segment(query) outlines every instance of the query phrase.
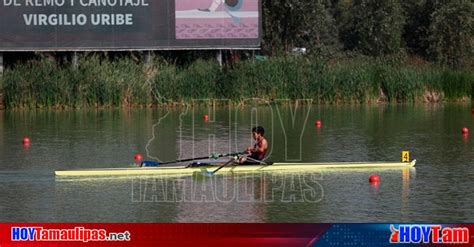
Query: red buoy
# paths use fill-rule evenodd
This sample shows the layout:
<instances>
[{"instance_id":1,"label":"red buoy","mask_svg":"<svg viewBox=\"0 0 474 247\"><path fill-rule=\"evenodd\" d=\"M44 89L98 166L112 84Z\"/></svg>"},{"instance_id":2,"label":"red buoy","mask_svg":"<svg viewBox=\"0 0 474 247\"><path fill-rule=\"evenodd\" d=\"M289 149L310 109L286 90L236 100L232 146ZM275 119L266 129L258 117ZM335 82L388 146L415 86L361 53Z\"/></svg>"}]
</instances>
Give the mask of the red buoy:
<instances>
[{"instance_id":1,"label":"red buoy","mask_svg":"<svg viewBox=\"0 0 474 247\"><path fill-rule=\"evenodd\" d=\"M463 143L467 143L468 141L468 134L462 134L462 139Z\"/></svg>"},{"instance_id":2,"label":"red buoy","mask_svg":"<svg viewBox=\"0 0 474 247\"><path fill-rule=\"evenodd\" d=\"M463 128L462 128L461 132L463 135L467 135L469 133L469 129L465 127Z\"/></svg>"},{"instance_id":3,"label":"red buoy","mask_svg":"<svg viewBox=\"0 0 474 247\"><path fill-rule=\"evenodd\" d=\"M372 183L379 183L380 181L380 177L377 175L371 175L369 178L369 182Z\"/></svg>"},{"instance_id":4,"label":"red buoy","mask_svg":"<svg viewBox=\"0 0 474 247\"><path fill-rule=\"evenodd\" d=\"M208 116L207 114L203 116L204 121L207 121L205 122L209 121L209 114Z\"/></svg>"},{"instance_id":5,"label":"red buoy","mask_svg":"<svg viewBox=\"0 0 474 247\"><path fill-rule=\"evenodd\" d=\"M24 146L25 145L29 145L30 143L30 139L28 137L24 137L22 142Z\"/></svg>"},{"instance_id":6,"label":"red buoy","mask_svg":"<svg viewBox=\"0 0 474 247\"><path fill-rule=\"evenodd\" d=\"M140 162L142 159L142 155L138 153L134 155L134 159L136 162Z\"/></svg>"},{"instance_id":7,"label":"red buoy","mask_svg":"<svg viewBox=\"0 0 474 247\"><path fill-rule=\"evenodd\" d=\"M319 120L318 119L315 123L315 126L320 127L322 126L322 122Z\"/></svg>"}]
</instances>

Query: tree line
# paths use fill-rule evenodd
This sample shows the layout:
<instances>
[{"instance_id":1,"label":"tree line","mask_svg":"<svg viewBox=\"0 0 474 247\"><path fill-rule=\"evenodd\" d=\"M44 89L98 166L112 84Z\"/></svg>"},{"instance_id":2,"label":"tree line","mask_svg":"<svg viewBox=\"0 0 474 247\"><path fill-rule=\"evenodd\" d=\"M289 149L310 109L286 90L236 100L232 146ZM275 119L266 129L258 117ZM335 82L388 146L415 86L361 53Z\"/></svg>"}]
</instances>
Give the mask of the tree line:
<instances>
[{"instance_id":1,"label":"tree line","mask_svg":"<svg viewBox=\"0 0 474 247\"><path fill-rule=\"evenodd\" d=\"M263 16L263 49L265 53L272 54L291 51L294 47L306 47L311 54L318 55L329 55L342 52L355 52L371 56L380 56L391 55L403 52L431 61L454 67L472 66L474 25L473 27L474 5L473 0L310 0L262 0Z\"/></svg>"}]
</instances>

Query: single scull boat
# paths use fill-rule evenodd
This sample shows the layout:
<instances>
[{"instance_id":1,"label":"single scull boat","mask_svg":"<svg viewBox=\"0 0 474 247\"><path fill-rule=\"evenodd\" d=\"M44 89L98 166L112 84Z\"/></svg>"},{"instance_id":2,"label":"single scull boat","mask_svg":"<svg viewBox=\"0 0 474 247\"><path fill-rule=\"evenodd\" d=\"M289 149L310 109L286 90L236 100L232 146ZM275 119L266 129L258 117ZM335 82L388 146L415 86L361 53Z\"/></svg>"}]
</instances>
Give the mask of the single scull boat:
<instances>
[{"instance_id":1,"label":"single scull boat","mask_svg":"<svg viewBox=\"0 0 474 247\"><path fill-rule=\"evenodd\" d=\"M219 172L226 173L261 172L273 171L282 172L306 172L319 171L325 169L397 169L414 167L416 163L416 159L409 162L341 162L319 163L280 163L264 164L242 165L230 165L222 168ZM127 176L150 175L191 175L197 172L201 172L219 167L218 165L208 165L204 166L191 167L187 166L168 166L146 167L122 168L85 169L81 170L73 170L55 171L55 176L66 177L106 176Z\"/></svg>"}]
</instances>

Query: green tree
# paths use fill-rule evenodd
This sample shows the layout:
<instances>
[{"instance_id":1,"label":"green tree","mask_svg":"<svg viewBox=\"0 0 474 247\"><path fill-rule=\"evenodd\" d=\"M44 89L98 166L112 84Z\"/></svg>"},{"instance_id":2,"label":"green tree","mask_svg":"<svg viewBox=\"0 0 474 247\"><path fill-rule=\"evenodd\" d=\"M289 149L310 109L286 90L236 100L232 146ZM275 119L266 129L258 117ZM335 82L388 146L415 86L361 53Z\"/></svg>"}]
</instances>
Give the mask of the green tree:
<instances>
[{"instance_id":1,"label":"green tree","mask_svg":"<svg viewBox=\"0 0 474 247\"><path fill-rule=\"evenodd\" d=\"M406 22L404 27L403 36L403 40L405 44L407 49L410 53L418 55L426 58L428 55L428 51L429 43L428 38L429 28L431 21L431 16L435 9L435 2L432 0L408 0L402 2L403 9L406 17Z\"/></svg>"},{"instance_id":2,"label":"green tree","mask_svg":"<svg viewBox=\"0 0 474 247\"><path fill-rule=\"evenodd\" d=\"M474 3L470 0L454 0L452 1L439 1L437 8L432 15L431 23L429 29L429 51L433 59L438 62L455 67L464 65L468 62L472 62L473 48L473 44L474 26L473 28Z\"/></svg>"},{"instance_id":3,"label":"green tree","mask_svg":"<svg viewBox=\"0 0 474 247\"><path fill-rule=\"evenodd\" d=\"M294 47L318 48L322 46L330 46L337 43L337 30L334 19L331 14L328 8L330 2L326 0L305 1L283 0L263 0L263 22L264 36L263 43L264 49L273 53L279 50L289 51Z\"/></svg>"},{"instance_id":4,"label":"green tree","mask_svg":"<svg viewBox=\"0 0 474 247\"><path fill-rule=\"evenodd\" d=\"M309 47L313 49L320 49L323 47L333 47L337 45L338 41L338 32L335 20L331 14L326 2L324 5L322 1L315 0L317 1L305 1L305 8L307 9L307 13L304 19L304 28L302 34L304 45Z\"/></svg>"},{"instance_id":5,"label":"green tree","mask_svg":"<svg viewBox=\"0 0 474 247\"><path fill-rule=\"evenodd\" d=\"M353 29L354 25L352 23L352 12L351 14L353 2L352 0L332 0L332 6L331 11L336 21L337 29L338 27L339 39L340 43L344 44L346 48L352 49L356 46L355 42Z\"/></svg>"},{"instance_id":6,"label":"green tree","mask_svg":"<svg viewBox=\"0 0 474 247\"><path fill-rule=\"evenodd\" d=\"M400 0L355 0L352 5L350 22L351 26L345 37L345 44L347 48L359 50L368 55L376 56L398 52L401 48L401 38L404 22L404 18Z\"/></svg>"}]
</instances>

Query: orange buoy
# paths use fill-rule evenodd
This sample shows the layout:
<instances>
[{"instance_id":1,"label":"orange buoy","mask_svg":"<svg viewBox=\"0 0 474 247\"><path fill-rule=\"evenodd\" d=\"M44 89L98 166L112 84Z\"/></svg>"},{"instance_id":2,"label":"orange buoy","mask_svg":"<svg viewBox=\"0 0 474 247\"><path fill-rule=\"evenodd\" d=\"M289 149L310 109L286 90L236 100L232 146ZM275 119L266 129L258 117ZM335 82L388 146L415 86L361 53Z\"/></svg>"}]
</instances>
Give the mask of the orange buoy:
<instances>
[{"instance_id":1,"label":"orange buoy","mask_svg":"<svg viewBox=\"0 0 474 247\"><path fill-rule=\"evenodd\" d=\"M377 175L371 175L369 178L369 182L372 183L379 183L380 181L380 177Z\"/></svg>"},{"instance_id":2,"label":"orange buoy","mask_svg":"<svg viewBox=\"0 0 474 247\"><path fill-rule=\"evenodd\" d=\"M469 133L469 129L465 127L461 129L461 132L464 136L465 135Z\"/></svg>"},{"instance_id":3,"label":"orange buoy","mask_svg":"<svg viewBox=\"0 0 474 247\"><path fill-rule=\"evenodd\" d=\"M136 162L140 162L142 159L142 155L138 153L134 155L134 159Z\"/></svg>"}]
</instances>

